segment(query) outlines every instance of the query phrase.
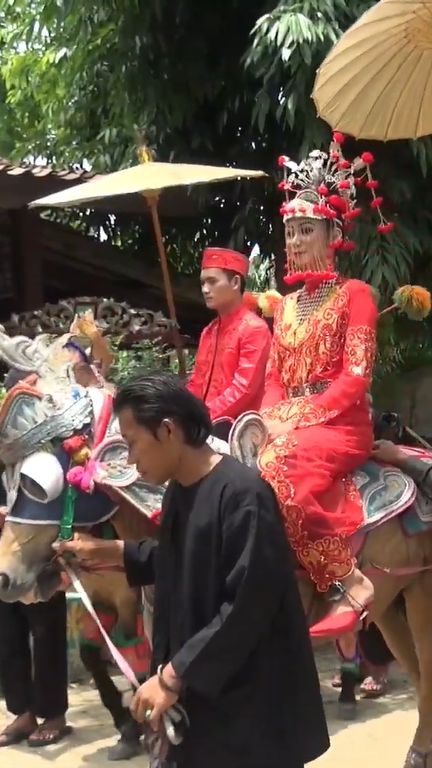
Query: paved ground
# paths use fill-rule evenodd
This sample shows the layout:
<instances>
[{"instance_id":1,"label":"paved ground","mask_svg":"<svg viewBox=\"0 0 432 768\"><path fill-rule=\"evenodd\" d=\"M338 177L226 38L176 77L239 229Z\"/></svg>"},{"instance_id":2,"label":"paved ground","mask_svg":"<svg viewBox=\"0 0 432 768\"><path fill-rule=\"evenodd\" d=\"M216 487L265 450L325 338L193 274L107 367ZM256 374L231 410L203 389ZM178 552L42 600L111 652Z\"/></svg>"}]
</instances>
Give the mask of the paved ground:
<instances>
[{"instance_id":1,"label":"paved ground","mask_svg":"<svg viewBox=\"0 0 432 768\"><path fill-rule=\"evenodd\" d=\"M405 678L396 670L393 674L393 686L388 696L378 702L360 701L358 722L346 723L337 720L337 696L329 684L333 669L333 659L330 654L321 652L318 661L323 685L323 692L332 739L332 748L324 757L312 764L311 768L401 768L416 724L416 710L412 692ZM106 751L115 739L110 723L99 703L95 690L88 686L76 685L71 688L71 707L68 720L75 728L74 734L66 741L54 747L31 751L25 746L4 750L1 760L2 767L9 768L16 762L20 768L46 768L55 761L56 768L107 768L110 764L106 758ZM133 759L129 764L131 768L136 765L145 768L145 756ZM4 710L0 704L0 724L4 722Z\"/></svg>"}]
</instances>

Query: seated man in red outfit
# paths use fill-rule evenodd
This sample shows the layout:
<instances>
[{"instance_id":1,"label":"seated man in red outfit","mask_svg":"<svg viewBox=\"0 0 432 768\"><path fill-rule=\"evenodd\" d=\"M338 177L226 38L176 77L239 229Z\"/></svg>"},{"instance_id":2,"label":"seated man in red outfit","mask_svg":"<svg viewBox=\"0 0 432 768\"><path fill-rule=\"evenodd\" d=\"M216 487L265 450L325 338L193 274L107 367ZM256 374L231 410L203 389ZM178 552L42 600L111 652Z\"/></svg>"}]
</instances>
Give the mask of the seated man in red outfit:
<instances>
[{"instance_id":1,"label":"seated man in red outfit","mask_svg":"<svg viewBox=\"0 0 432 768\"><path fill-rule=\"evenodd\" d=\"M204 251L201 270L201 283L203 296L207 307L217 312L217 317L202 331L196 358L195 367L188 384L189 391L205 402L209 409L212 421L217 422L214 433L220 438L227 439L230 423L246 411L259 409L264 389L265 369L270 349L271 337L267 324L245 305L243 297L249 264L247 258L242 254L232 250L220 248L208 248Z\"/></svg>"}]
</instances>

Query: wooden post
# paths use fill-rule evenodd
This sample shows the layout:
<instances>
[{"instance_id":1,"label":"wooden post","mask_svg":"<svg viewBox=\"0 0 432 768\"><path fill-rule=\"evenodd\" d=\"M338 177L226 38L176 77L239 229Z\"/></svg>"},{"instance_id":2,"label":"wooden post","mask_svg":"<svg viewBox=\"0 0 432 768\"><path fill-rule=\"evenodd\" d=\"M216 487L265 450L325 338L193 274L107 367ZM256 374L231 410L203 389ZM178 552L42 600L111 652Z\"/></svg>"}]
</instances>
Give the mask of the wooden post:
<instances>
[{"instance_id":1,"label":"wooden post","mask_svg":"<svg viewBox=\"0 0 432 768\"><path fill-rule=\"evenodd\" d=\"M165 250L157 208L158 200L157 196L145 196L150 209L155 236L161 265L163 281L168 308L170 318L173 324L173 336L178 358L179 366L179 373L181 377L186 377L186 363L181 336L179 330L177 320L173 293L167 258Z\"/></svg>"},{"instance_id":2,"label":"wooden post","mask_svg":"<svg viewBox=\"0 0 432 768\"><path fill-rule=\"evenodd\" d=\"M24 209L9 211L11 226L11 238L12 270L17 311L27 311L40 308L44 303L43 276L41 254L37 242L35 242L32 230L32 216Z\"/></svg>"}]
</instances>

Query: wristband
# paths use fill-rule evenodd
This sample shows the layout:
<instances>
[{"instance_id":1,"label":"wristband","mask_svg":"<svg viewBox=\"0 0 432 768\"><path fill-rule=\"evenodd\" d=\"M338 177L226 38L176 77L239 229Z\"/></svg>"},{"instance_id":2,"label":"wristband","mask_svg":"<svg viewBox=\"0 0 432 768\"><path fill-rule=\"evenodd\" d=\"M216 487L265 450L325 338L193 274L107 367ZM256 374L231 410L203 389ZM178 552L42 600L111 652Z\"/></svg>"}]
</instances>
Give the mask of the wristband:
<instances>
[{"instance_id":1,"label":"wristband","mask_svg":"<svg viewBox=\"0 0 432 768\"><path fill-rule=\"evenodd\" d=\"M157 675L159 683L161 687L164 692L172 694L179 697L179 690L176 690L167 683L163 676L163 673L165 666L161 664L157 669Z\"/></svg>"}]
</instances>

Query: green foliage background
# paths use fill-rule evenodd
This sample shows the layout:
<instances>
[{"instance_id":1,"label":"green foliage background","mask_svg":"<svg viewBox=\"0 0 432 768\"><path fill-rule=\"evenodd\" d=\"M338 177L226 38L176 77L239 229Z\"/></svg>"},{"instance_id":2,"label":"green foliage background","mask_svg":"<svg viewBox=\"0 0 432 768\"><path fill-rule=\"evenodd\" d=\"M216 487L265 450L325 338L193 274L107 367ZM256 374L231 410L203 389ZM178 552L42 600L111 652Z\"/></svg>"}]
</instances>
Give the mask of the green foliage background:
<instances>
[{"instance_id":1,"label":"green foliage background","mask_svg":"<svg viewBox=\"0 0 432 768\"><path fill-rule=\"evenodd\" d=\"M330 128L317 118L310 95L316 71L330 48L347 28L373 4L373 0L249 0L223 0L111 0L107 2L68 0L0 0L0 152L15 160L42 158L55 166L84 165L100 171L116 170L136 162L136 144L143 137L156 151L158 159L258 167L274 175L277 155L284 153L297 158L312 148L327 145ZM431 255L432 251L432 143L430 137L423 140L367 145L376 155L376 174L382 182L386 214L398 224L392 239L378 237L373 219L367 219L356 236L360 247L343 268L379 288L384 306L397 286L410 281L432 287ZM190 220L164 222L171 262L181 271L193 273L198 269L198 252L208 243L247 248L257 243L264 258L275 256L279 280L283 266L283 239L278 211L279 197L272 182L220 186L216 202L208 189L193 192L206 205L204 214ZM390 319L386 325L380 365L383 372L431 359L430 328L426 322L415 326ZM63 212L62 219L98 237L101 225L114 243L137 254L149 236L147 223ZM350 141L347 148L350 154L365 147Z\"/></svg>"}]
</instances>

